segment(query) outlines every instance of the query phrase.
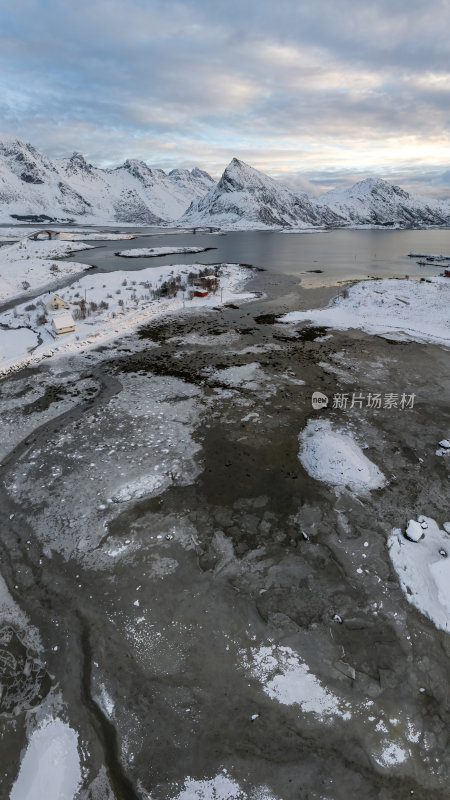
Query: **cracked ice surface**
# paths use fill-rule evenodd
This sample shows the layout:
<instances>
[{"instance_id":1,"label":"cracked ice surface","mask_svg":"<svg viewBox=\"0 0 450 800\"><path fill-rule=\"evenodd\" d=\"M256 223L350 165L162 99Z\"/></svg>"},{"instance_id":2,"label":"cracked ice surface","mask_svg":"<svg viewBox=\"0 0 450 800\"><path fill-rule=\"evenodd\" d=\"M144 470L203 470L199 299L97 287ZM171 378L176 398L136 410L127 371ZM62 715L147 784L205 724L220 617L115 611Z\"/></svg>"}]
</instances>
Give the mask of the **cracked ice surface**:
<instances>
[{"instance_id":1,"label":"cracked ice surface","mask_svg":"<svg viewBox=\"0 0 450 800\"><path fill-rule=\"evenodd\" d=\"M93 413L67 427L51 441L32 451L15 469L8 490L16 502L25 496L41 506L41 510L30 522L42 543L44 554L50 558L52 551L60 552L67 559L76 555L89 559L92 566L111 564L111 558L127 553L122 539L110 540L108 525L131 501L160 494L171 485L186 485L193 482L199 471L197 457L201 447L192 439L202 411L201 390L176 378L135 375L123 375L121 379L123 391ZM80 513L79 497L85 499ZM125 545L133 545L126 538Z\"/></svg>"}]
</instances>

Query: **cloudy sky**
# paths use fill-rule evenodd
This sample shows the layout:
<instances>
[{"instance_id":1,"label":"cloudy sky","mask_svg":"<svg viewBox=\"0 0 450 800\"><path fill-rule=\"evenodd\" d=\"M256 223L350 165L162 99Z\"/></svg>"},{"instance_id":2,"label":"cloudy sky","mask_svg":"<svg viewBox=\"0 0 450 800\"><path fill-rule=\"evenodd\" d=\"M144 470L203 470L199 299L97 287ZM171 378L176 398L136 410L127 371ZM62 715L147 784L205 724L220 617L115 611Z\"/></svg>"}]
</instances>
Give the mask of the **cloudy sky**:
<instances>
[{"instance_id":1,"label":"cloudy sky","mask_svg":"<svg viewBox=\"0 0 450 800\"><path fill-rule=\"evenodd\" d=\"M98 166L116 165L128 157L142 158L152 165L165 168L200 165L217 176L234 155L295 186L317 192L375 173L416 191L450 197L450 0L216 0L18 0L0 5L0 130L28 141L51 156L65 156L77 149Z\"/></svg>"}]
</instances>

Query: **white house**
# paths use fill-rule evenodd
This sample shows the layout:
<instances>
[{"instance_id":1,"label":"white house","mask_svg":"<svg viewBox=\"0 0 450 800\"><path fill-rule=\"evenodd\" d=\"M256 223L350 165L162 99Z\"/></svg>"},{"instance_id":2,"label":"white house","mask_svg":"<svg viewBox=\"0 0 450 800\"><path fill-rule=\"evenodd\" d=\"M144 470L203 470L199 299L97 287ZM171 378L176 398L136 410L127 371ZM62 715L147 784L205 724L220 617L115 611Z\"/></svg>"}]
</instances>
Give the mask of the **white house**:
<instances>
[{"instance_id":1,"label":"white house","mask_svg":"<svg viewBox=\"0 0 450 800\"><path fill-rule=\"evenodd\" d=\"M52 320L52 328L55 334L62 334L75 331L75 322L72 316L69 312L65 312L60 314L55 315Z\"/></svg>"}]
</instances>

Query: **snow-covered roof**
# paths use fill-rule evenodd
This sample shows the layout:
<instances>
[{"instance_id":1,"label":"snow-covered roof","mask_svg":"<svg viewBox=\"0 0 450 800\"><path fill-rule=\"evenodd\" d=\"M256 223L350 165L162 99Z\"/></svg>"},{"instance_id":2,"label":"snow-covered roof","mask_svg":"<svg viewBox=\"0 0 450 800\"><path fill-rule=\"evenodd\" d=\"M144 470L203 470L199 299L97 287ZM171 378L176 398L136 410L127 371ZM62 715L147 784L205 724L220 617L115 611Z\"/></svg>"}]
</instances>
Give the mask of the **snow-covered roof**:
<instances>
[{"instance_id":1,"label":"snow-covered roof","mask_svg":"<svg viewBox=\"0 0 450 800\"><path fill-rule=\"evenodd\" d=\"M53 317L52 322L55 329L63 329L69 327L75 327L75 322L70 312L64 312Z\"/></svg>"}]
</instances>

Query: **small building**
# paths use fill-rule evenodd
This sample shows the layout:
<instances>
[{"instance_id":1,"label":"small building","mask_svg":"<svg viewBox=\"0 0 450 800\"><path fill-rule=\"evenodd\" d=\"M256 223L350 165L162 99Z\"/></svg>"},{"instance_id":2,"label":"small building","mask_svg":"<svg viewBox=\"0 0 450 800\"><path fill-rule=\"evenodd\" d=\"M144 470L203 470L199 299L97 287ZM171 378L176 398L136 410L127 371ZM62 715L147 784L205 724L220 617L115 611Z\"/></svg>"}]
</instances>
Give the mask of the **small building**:
<instances>
[{"instance_id":1,"label":"small building","mask_svg":"<svg viewBox=\"0 0 450 800\"><path fill-rule=\"evenodd\" d=\"M63 334L75 331L75 322L72 316L69 312L65 312L54 316L52 320L52 329L54 333L58 334Z\"/></svg>"},{"instance_id":2,"label":"small building","mask_svg":"<svg viewBox=\"0 0 450 800\"><path fill-rule=\"evenodd\" d=\"M194 296L197 297L206 297L209 293L207 290L203 289L196 289L194 292Z\"/></svg>"},{"instance_id":3,"label":"small building","mask_svg":"<svg viewBox=\"0 0 450 800\"><path fill-rule=\"evenodd\" d=\"M48 312L52 311L65 310L70 310L70 305L65 300L58 295L54 294L45 305L45 310Z\"/></svg>"}]
</instances>

